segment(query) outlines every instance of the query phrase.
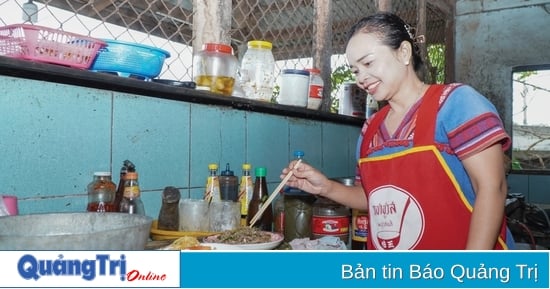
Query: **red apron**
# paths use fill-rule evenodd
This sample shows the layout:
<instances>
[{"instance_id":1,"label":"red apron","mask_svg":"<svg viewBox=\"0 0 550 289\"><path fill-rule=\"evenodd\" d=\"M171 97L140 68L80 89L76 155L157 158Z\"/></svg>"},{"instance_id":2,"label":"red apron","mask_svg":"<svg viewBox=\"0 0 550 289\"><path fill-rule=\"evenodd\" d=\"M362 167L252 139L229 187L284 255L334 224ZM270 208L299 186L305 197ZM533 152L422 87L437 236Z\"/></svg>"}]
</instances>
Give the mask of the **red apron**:
<instances>
[{"instance_id":1,"label":"red apron","mask_svg":"<svg viewBox=\"0 0 550 289\"><path fill-rule=\"evenodd\" d=\"M436 118L440 103L454 87L448 86L444 92L445 85L431 85L418 109L412 147L396 153L375 157L367 157L369 145L389 111L388 105L374 116L365 133L361 147L360 172L369 205L369 237L367 241L367 249L398 250L464 250L466 245L469 229L472 207L465 197L458 183L434 142ZM506 249L505 239L506 226L504 222L495 249Z\"/></svg>"}]
</instances>

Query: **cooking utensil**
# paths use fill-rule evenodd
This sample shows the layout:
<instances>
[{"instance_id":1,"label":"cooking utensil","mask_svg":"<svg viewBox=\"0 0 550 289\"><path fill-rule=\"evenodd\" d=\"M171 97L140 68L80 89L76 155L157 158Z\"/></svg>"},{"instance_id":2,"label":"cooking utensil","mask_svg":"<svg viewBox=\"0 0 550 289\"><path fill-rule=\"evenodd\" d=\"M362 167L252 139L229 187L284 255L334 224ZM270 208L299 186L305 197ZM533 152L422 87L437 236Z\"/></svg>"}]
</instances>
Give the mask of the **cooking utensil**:
<instances>
[{"instance_id":1,"label":"cooking utensil","mask_svg":"<svg viewBox=\"0 0 550 289\"><path fill-rule=\"evenodd\" d=\"M271 194L268 199L264 202L258 211L253 217L250 222L249 227L253 227L253 226L258 220L262 215L266 209L273 200L278 194L278 193L283 187L293 174L294 173L294 169L298 168L302 160L303 159L299 159L294 165L293 167L275 189Z\"/></svg>"}]
</instances>

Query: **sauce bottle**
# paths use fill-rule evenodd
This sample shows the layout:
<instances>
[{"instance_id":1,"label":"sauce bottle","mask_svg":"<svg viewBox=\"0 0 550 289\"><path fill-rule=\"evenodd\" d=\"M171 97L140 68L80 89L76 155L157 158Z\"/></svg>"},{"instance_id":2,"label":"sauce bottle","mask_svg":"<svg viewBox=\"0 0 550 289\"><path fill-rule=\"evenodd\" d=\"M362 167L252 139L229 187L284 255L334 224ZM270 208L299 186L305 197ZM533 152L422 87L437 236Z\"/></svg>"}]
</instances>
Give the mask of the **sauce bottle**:
<instances>
[{"instance_id":1,"label":"sauce bottle","mask_svg":"<svg viewBox=\"0 0 550 289\"><path fill-rule=\"evenodd\" d=\"M135 166L131 161L127 160L124 160L122 168L121 166L119 182L115 196L114 203L116 213L120 211L120 204L123 198L125 176L127 172L135 172Z\"/></svg>"},{"instance_id":2,"label":"sauce bottle","mask_svg":"<svg viewBox=\"0 0 550 289\"><path fill-rule=\"evenodd\" d=\"M352 209L352 213L351 236L351 250L366 250L366 246L368 235L368 216L367 211Z\"/></svg>"},{"instance_id":3,"label":"sauce bottle","mask_svg":"<svg viewBox=\"0 0 550 289\"><path fill-rule=\"evenodd\" d=\"M247 223L248 207L249 203L252 197L254 186L250 172L251 170L251 164L245 162L242 166L242 172L241 181L239 187L238 200L241 204L241 225L245 227Z\"/></svg>"},{"instance_id":4,"label":"sauce bottle","mask_svg":"<svg viewBox=\"0 0 550 289\"><path fill-rule=\"evenodd\" d=\"M141 199L141 193L138 181L138 176L137 172L127 172L125 176L124 191L123 198L120 205L120 212L126 213L133 214L145 215L144 205Z\"/></svg>"},{"instance_id":5,"label":"sauce bottle","mask_svg":"<svg viewBox=\"0 0 550 289\"><path fill-rule=\"evenodd\" d=\"M315 197L308 193L298 189L290 187L286 187L284 191L284 204L285 208L284 229L284 233L285 241L289 242L297 238L310 238L312 233L311 229L311 225L313 210L313 204L315 201ZM305 154L300 150L296 150L294 153L294 159L296 160L303 159Z\"/></svg>"},{"instance_id":6,"label":"sauce bottle","mask_svg":"<svg viewBox=\"0 0 550 289\"><path fill-rule=\"evenodd\" d=\"M280 233L280 234L284 235L285 231L285 200L284 189L283 189L279 192L279 196L278 196L274 206L274 232Z\"/></svg>"},{"instance_id":7,"label":"sauce bottle","mask_svg":"<svg viewBox=\"0 0 550 289\"><path fill-rule=\"evenodd\" d=\"M208 165L209 172L209 176L207 177L207 181L205 189L204 198L206 201L211 202L217 202L221 201L221 199L219 179L217 175L218 165L214 163L212 163Z\"/></svg>"},{"instance_id":8,"label":"sauce bottle","mask_svg":"<svg viewBox=\"0 0 550 289\"><path fill-rule=\"evenodd\" d=\"M93 178L92 182L88 184L87 188L88 194L88 198L87 211L92 212L116 212L116 208L114 202L116 190L116 185L111 181L111 172L94 172Z\"/></svg>"},{"instance_id":9,"label":"sauce bottle","mask_svg":"<svg viewBox=\"0 0 550 289\"><path fill-rule=\"evenodd\" d=\"M248 226L251 220L259 210L263 203L268 199L269 195L267 188L266 173L266 167L259 167L255 169L255 178L253 194L248 207L247 224ZM253 227L256 227L263 231L273 231L273 209L270 203L260 218L255 223Z\"/></svg>"},{"instance_id":10,"label":"sauce bottle","mask_svg":"<svg viewBox=\"0 0 550 289\"><path fill-rule=\"evenodd\" d=\"M225 170L221 172L219 179L221 199L223 200L238 201L238 193L239 187L238 178L234 174L234 172L230 170L230 166L227 162Z\"/></svg>"}]
</instances>

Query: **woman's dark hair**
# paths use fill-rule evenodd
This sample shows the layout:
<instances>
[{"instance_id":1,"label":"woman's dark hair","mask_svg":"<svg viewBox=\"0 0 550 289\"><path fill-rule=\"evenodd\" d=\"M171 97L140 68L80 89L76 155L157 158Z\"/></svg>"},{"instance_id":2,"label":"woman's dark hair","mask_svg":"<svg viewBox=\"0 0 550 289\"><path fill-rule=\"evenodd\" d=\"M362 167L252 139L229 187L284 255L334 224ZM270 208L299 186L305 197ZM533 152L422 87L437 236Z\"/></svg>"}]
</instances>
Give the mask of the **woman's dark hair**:
<instances>
[{"instance_id":1,"label":"woman's dark hair","mask_svg":"<svg viewBox=\"0 0 550 289\"><path fill-rule=\"evenodd\" d=\"M384 12L379 12L379 13L364 17L351 27L347 34L346 45L347 46L351 38L358 33L374 33L379 35L382 43L394 49L398 49L402 42L406 41L410 42L413 49L412 54L413 67L417 73L421 71L423 67L423 61L420 54L420 49L417 44L414 34L413 28L406 23L398 16L392 13Z\"/></svg>"}]
</instances>

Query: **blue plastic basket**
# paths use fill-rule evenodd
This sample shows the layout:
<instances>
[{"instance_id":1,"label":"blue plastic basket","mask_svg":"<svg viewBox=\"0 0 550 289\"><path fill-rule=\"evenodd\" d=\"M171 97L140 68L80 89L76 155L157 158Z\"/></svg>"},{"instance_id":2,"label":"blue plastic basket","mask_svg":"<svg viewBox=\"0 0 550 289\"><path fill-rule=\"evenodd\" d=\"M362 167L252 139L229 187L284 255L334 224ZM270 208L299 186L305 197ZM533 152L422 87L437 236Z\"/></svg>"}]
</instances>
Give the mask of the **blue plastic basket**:
<instances>
[{"instance_id":1,"label":"blue plastic basket","mask_svg":"<svg viewBox=\"0 0 550 289\"><path fill-rule=\"evenodd\" d=\"M125 77L131 77L146 80L151 80L159 75L163 66L165 59L171 57L169 52L155 47L134 43L117 40L111 40L103 39L107 44L107 46L99 50L98 54L94 62L90 68L91 71L113 73Z\"/></svg>"}]
</instances>

